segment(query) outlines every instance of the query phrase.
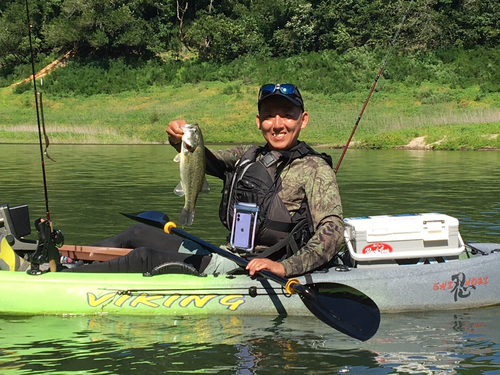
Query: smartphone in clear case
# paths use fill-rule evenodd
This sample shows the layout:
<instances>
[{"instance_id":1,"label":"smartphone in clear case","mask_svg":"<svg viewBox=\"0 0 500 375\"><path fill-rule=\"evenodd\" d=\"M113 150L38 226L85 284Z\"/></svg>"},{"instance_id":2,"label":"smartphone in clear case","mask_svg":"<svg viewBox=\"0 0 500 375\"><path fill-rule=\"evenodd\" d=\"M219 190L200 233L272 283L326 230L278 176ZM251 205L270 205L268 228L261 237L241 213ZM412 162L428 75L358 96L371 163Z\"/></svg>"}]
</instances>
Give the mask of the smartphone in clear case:
<instances>
[{"instance_id":1,"label":"smartphone in clear case","mask_svg":"<svg viewBox=\"0 0 500 375\"><path fill-rule=\"evenodd\" d=\"M250 203L242 203L240 202L235 204L234 208L233 219L230 243L232 247L249 252L253 250L254 246L254 241L257 219L259 209L256 204Z\"/></svg>"}]
</instances>

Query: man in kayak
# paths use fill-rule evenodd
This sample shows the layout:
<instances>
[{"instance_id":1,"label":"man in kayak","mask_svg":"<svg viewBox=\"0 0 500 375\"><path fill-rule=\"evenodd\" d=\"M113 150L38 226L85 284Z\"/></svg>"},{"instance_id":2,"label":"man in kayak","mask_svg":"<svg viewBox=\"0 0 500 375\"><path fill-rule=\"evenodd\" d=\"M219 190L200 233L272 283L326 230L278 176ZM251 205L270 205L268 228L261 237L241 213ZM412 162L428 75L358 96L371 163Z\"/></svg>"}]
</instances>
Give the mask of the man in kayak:
<instances>
[{"instance_id":1,"label":"man in kayak","mask_svg":"<svg viewBox=\"0 0 500 375\"><path fill-rule=\"evenodd\" d=\"M308 125L309 115L304 109L303 99L297 87L291 84L270 84L260 87L256 123L266 141L264 147L240 146L225 150L211 151L206 148L206 173L224 179L224 190L220 210L221 221L229 229L233 228L233 214L240 218L238 207L251 207L257 217L255 224L255 236L250 239L254 246L240 248L231 245L232 250L250 260L246 268L250 275L266 270L283 277L302 275L328 265L340 248L344 240L341 201L331 160L327 155L317 153L304 143L298 140L300 131ZM109 261L68 269L74 272L109 272L171 273L179 272L179 265L184 265L193 272L211 274L224 274L239 268L234 262L220 255L211 253L195 243L138 223L116 236L93 245L98 246L134 248L128 255ZM170 143L179 151L183 133L184 120L171 121L167 128ZM249 212L241 211L244 218Z\"/></svg>"}]
</instances>

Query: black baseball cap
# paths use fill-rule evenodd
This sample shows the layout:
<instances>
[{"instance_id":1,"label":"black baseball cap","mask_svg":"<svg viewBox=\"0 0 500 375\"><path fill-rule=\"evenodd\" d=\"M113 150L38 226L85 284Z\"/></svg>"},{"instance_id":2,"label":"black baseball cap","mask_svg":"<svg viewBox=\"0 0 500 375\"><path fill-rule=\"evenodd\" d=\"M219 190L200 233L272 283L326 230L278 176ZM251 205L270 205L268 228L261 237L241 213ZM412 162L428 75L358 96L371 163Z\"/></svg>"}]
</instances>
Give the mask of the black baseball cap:
<instances>
[{"instance_id":1,"label":"black baseball cap","mask_svg":"<svg viewBox=\"0 0 500 375\"><path fill-rule=\"evenodd\" d=\"M258 108L260 109L261 102L269 97L274 96L281 96L289 100L295 105L299 107L304 111L304 105L302 97L298 89L295 85L287 83L281 84L268 84L261 86L259 91L258 102Z\"/></svg>"}]
</instances>

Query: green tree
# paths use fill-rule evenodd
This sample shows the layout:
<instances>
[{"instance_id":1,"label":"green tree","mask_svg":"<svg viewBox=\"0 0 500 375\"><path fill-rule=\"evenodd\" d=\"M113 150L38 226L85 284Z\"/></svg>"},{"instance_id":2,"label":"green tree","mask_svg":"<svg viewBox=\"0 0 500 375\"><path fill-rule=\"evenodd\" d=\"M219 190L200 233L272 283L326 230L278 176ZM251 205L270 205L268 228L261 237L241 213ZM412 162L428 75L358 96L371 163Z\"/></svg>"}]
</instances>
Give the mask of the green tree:
<instances>
[{"instance_id":1,"label":"green tree","mask_svg":"<svg viewBox=\"0 0 500 375\"><path fill-rule=\"evenodd\" d=\"M80 55L95 55L113 57L123 55L141 55L153 52L157 53L167 48L171 38L172 20L175 8L172 1L158 2L151 0L120 0L116 1L102 0L65 0L62 6L60 15L43 28L48 44L53 47L77 50Z\"/></svg>"},{"instance_id":2,"label":"green tree","mask_svg":"<svg viewBox=\"0 0 500 375\"><path fill-rule=\"evenodd\" d=\"M289 21L285 24L284 28L276 30L273 39L273 43L275 44L280 55L288 56L306 51L312 51L316 50L317 33L315 20L313 17L312 6L309 2L305 4L300 4L294 9Z\"/></svg>"},{"instance_id":3,"label":"green tree","mask_svg":"<svg viewBox=\"0 0 500 375\"><path fill-rule=\"evenodd\" d=\"M317 28L316 32L318 40L317 50L333 49L339 52L343 52L351 48L366 46L373 46L389 44L407 6L407 2L400 0L396 1L390 0L322 0L313 2L314 6L313 10Z\"/></svg>"},{"instance_id":4,"label":"green tree","mask_svg":"<svg viewBox=\"0 0 500 375\"><path fill-rule=\"evenodd\" d=\"M13 73L17 65L29 63L30 47L28 35L28 31L26 7L24 1L19 0L15 1L7 1L3 3L0 12L0 71L3 77ZM38 28L34 27L32 31L33 37L32 42L35 53L41 49L42 41L37 33Z\"/></svg>"},{"instance_id":5,"label":"green tree","mask_svg":"<svg viewBox=\"0 0 500 375\"><path fill-rule=\"evenodd\" d=\"M453 45L468 48L474 48L478 45L490 47L498 47L500 44L500 2L497 0L473 0L471 1L450 1L445 3L447 7L443 7L440 11L447 19L449 24L455 25L454 30L454 35L452 35Z\"/></svg>"},{"instance_id":6,"label":"green tree","mask_svg":"<svg viewBox=\"0 0 500 375\"><path fill-rule=\"evenodd\" d=\"M265 42L254 19L250 17L243 17L236 19L229 18L223 14L218 14L214 15L205 13L193 22L186 35L188 45L197 50L202 60L210 60L219 62L232 60L246 53L261 53L265 46Z\"/></svg>"},{"instance_id":7,"label":"green tree","mask_svg":"<svg viewBox=\"0 0 500 375\"><path fill-rule=\"evenodd\" d=\"M169 51L175 55L183 50L182 42L204 61L227 62L245 54L257 54L269 56L293 56L304 52L332 50L341 53L362 47L369 49L379 48L386 49L398 27L410 0L147 0L29 0L32 36L35 58L40 61L49 56L73 49L81 56L89 56L96 59L135 56L145 61ZM500 41L500 2L496 0L414 0L411 11L398 39L398 48L407 52L428 54L433 51L451 48L473 49L477 46L498 48ZM4 77L20 71L29 61L30 50L26 20L26 0L2 0L0 4L0 74Z\"/></svg>"},{"instance_id":8,"label":"green tree","mask_svg":"<svg viewBox=\"0 0 500 375\"><path fill-rule=\"evenodd\" d=\"M30 62L30 49L29 44L26 0L4 0L0 6L0 65L3 71L11 71L13 66ZM61 0L29 0L28 5L30 21L32 27L31 31L32 37L33 50L35 57L40 53L46 53L50 51L45 42L45 39L42 31L45 24L51 20L55 15L59 14Z\"/></svg>"}]
</instances>

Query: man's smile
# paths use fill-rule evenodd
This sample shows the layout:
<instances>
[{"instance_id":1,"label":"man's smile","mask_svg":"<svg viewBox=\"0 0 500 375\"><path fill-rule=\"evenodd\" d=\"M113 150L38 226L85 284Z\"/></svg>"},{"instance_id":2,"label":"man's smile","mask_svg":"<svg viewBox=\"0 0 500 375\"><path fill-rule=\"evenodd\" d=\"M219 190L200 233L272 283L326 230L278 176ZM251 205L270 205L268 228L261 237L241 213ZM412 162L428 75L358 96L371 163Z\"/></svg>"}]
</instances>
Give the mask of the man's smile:
<instances>
[{"instance_id":1,"label":"man's smile","mask_svg":"<svg viewBox=\"0 0 500 375\"><path fill-rule=\"evenodd\" d=\"M283 139L285 137L285 133L275 133L273 134L274 138L279 139Z\"/></svg>"}]
</instances>

